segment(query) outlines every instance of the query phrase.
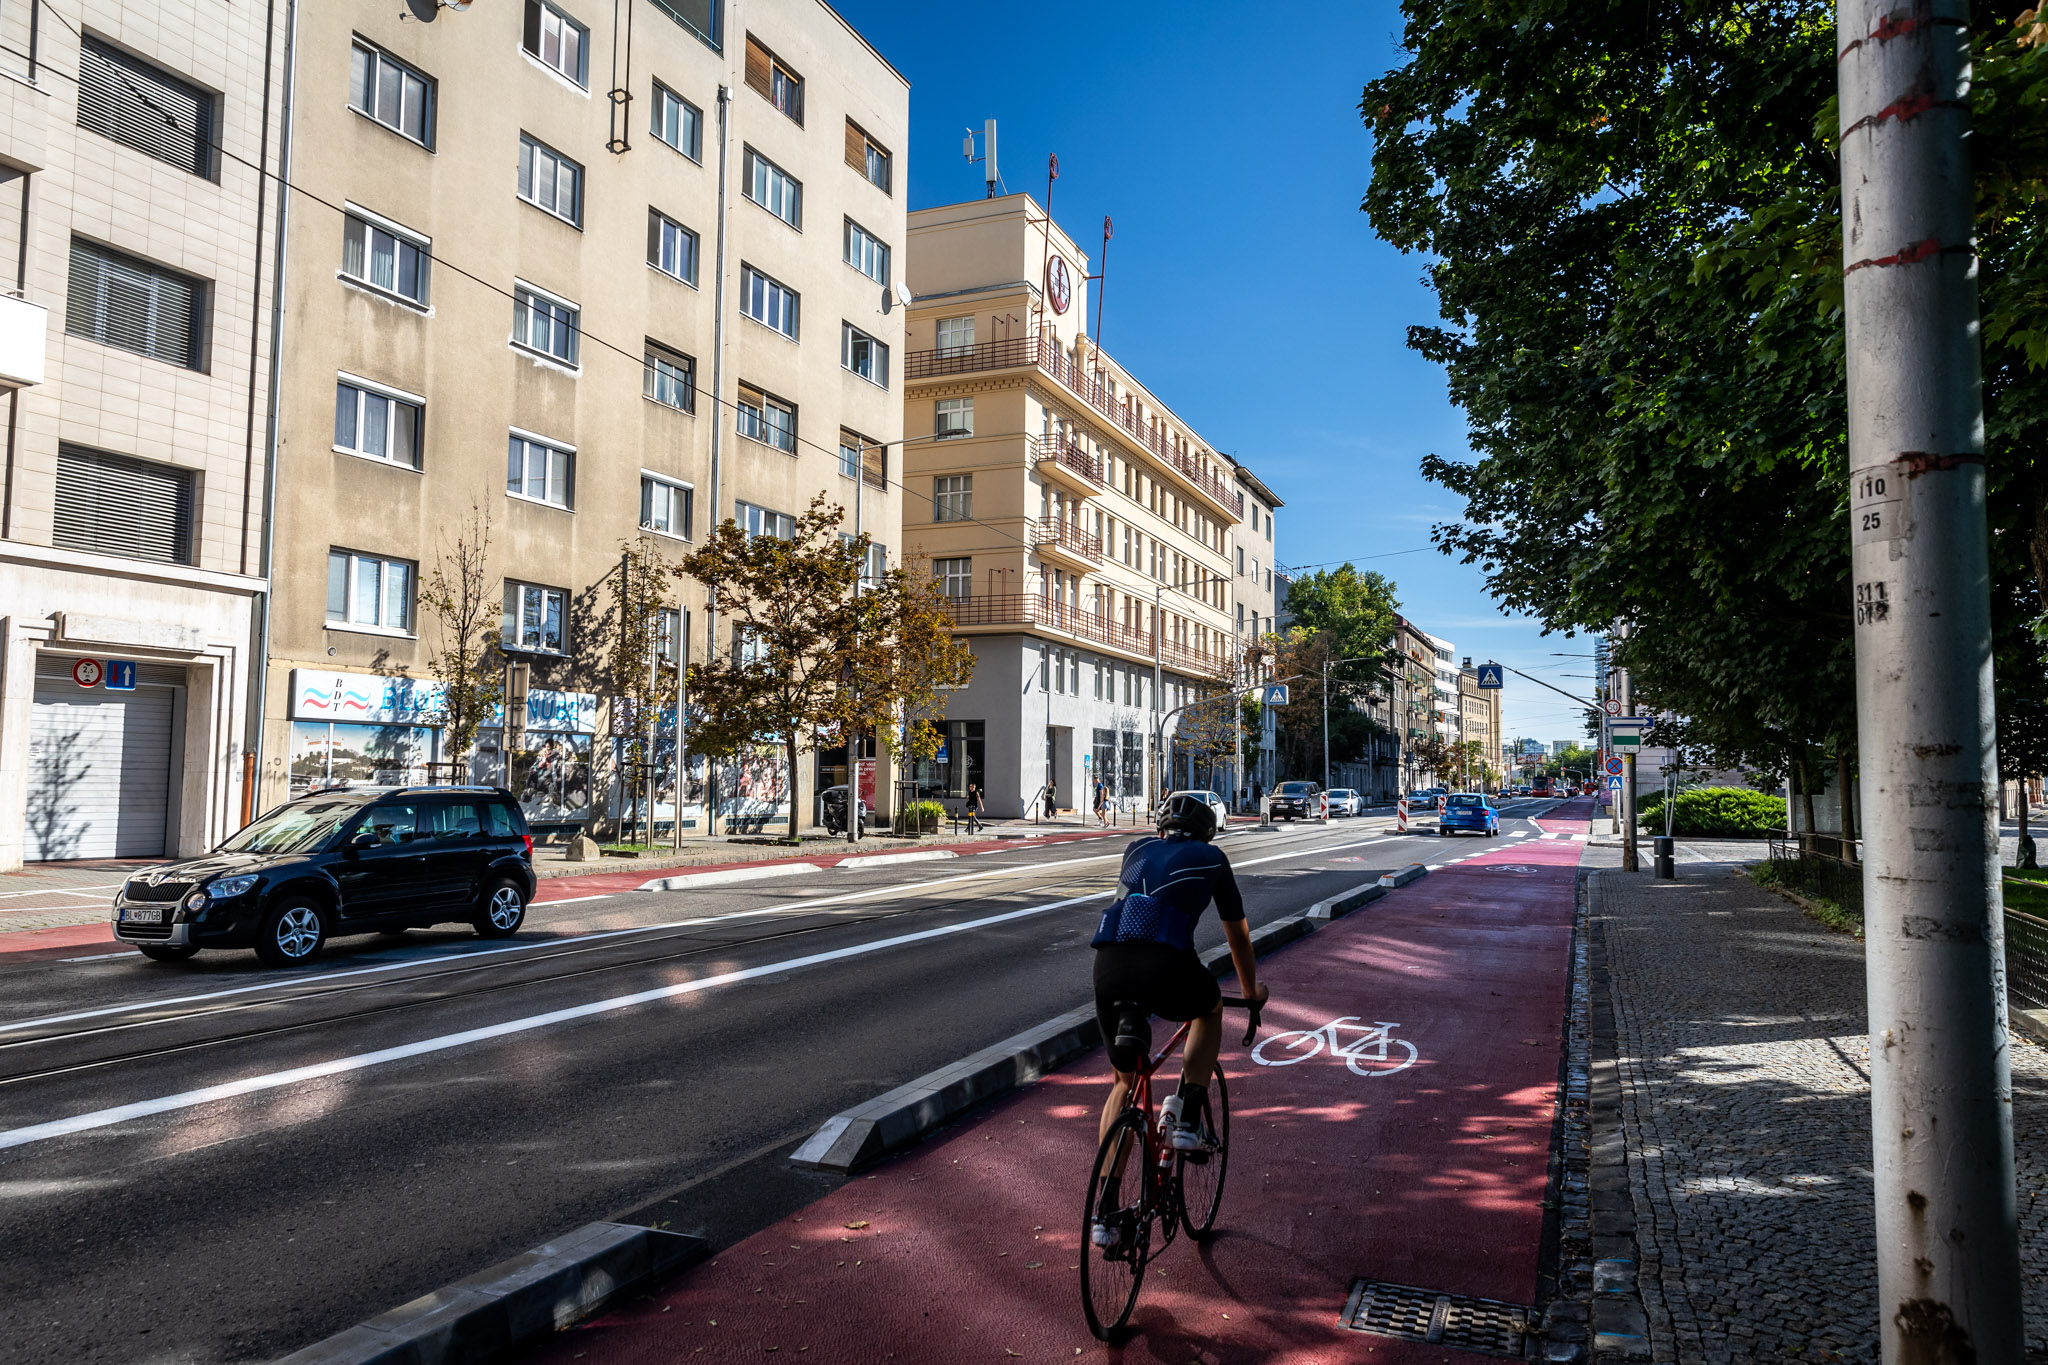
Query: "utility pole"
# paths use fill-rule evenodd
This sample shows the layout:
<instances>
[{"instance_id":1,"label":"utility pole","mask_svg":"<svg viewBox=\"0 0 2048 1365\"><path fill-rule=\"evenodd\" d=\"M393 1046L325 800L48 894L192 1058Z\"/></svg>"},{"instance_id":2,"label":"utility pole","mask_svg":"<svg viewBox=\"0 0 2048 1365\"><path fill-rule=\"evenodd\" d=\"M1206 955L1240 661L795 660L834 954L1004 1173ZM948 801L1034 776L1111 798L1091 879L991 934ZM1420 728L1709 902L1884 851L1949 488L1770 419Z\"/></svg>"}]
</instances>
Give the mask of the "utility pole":
<instances>
[{"instance_id":1,"label":"utility pole","mask_svg":"<svg viewBox=\"0 0 2048 1365\"><path fill-rule=\"evenodd\" d=\"M1880 1331L1886 1365L1966 1359L1997 1365L2020 1361L2023 1341L2002 930L1997 860L1985 487L1968 90L1971 56L1966 2L1926 0L1902 10L1891 0L1839 0L1838 54L1852 550L1859 749L1871 796L1865 810L1864 885Z\"/></svg>"},{"instance_id":2,"label":"utility pole","mask_svg":"<svg viewBox=\"0 0 2048 1365\"><path fill-rule=\"evenodd\" d=\"M1326 656L1323 663L1321 693L1322 718L1323 788L1326 792L1329 788L1330 770L1329 747L1329 715L1328 700L1330 659Z\"/></svg>"},{"instance_id":3,"label":"utility pole","mask_svg":"<svg viewBox=\"0 0 2048 1365\"><path fill-rule=\"evenodd\" d=\"M1632 746L1622 755L1624 764L1622 799L1619 803L1619 816L1622 826L1622 870L1633 872L1639 871L1636 813L1637 794L1636 777L1637 749ZM1623 714L1632 717L1635 713L1631 677L1625 669L1620 676Z\"/></svg>"}]
</instances>

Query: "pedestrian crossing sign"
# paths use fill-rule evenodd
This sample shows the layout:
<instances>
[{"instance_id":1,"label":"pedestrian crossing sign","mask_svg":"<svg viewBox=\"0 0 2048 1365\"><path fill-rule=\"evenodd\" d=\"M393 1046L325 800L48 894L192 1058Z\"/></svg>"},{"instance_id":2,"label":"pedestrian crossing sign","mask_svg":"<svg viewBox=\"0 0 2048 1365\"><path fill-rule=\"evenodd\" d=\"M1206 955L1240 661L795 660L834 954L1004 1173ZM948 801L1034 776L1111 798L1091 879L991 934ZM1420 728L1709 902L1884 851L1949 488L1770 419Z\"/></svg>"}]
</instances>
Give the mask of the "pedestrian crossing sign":
<instances>
[{"instance_id":1,"label":"pedestrian crossing sign","mask_svg":"<svg viewBox=\"0 0 2048 1365\"><path fill-rule=\"evenodd\" d=\"M1482 689L1503 689L1504 680L1502 667L1494 662L1478 666L1476 686Z\"/></svg>"}]
</instances>

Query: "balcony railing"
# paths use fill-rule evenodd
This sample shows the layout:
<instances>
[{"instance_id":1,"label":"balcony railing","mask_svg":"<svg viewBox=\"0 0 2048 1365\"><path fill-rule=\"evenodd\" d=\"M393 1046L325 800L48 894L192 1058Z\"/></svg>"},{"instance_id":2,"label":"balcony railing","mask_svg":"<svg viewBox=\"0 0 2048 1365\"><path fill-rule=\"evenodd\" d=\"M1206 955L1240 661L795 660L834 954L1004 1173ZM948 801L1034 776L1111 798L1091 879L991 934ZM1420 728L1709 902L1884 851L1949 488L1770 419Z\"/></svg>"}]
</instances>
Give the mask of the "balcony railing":
<instances>
[{"instance_id":1,"label":"balcony railing","mask_svg":"<svg viewBox=\"0 0 2048 1365\"><path fill-rule=\"evenodd\" d=\"M1100 537L1083 529L1071 520L1060 520L1032 522L1029 533L1029 542L1033 547L1054 546L1095 563L1101 563L1103 558Z\"/></svg>"},{"instance_id":2,"label":"balcony railing","mask_svg":"<svg viewBox=\"0 0 2048 1365\"><path fill-rule=\"evenodd\" d=\"M1027 443L1034 464L1053 463L1076 474L1098 488L1107 487L1106 472L1100 459L1071 440L1063 441L1056 437L1044 438L1027 435Z\"/></svg>"},{"instance_id":3,"label":"balcony railing","mask_svg":"<svg viewBox=\"0 0 2048 1365\"><path fill-rule=\"evenodd\" d=\"M1015 626L1030 627L1056 632L1149 661L1153 654L1153 634L1036 594L1004 594L948 599L947 606L957 627ZM1222 656L1185 648L1170 640L1160 643L1159 655L1162 664L1184 675L1218 679L1227 673L1230 661Z\"/></svg>"},{"instance_id":4,"label":"balcony railing","mask_svg":"<svg viewBox=\"0 0 2048 1365\"><path fill-rule=\"evenodd\" d=\"M1141 422L1129 399L1116 400L1099 375L1083 371L1048 331L1037 335L909 353L905 358L905 378L912 380L1033 365L1051 376L1140 446L1217 504L1241 519L1244 508L1242 492L1234 489L1169 440L1158 425Z\"/></svg>"}]
</instances>

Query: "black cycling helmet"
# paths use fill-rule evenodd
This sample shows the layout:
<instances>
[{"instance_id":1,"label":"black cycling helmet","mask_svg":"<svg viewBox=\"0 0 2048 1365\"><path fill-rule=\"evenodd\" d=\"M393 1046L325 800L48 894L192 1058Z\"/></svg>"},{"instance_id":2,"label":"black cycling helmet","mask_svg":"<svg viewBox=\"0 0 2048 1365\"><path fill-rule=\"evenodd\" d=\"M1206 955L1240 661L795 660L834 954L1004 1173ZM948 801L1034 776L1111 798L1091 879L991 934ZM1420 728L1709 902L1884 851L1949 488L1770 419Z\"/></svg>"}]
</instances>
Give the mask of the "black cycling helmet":
<instances>
[{"instance_id":1,"label":"black cycling helmet","mask_svg":"<svg viewBox=\"0 0 2048 1365\"><path fill-rule=\"evenodd\" d=\"M1180 835L1206 842L1213 840L1218 829L1215 811L1208 803L1190 794L1180 793L1169 797L1156 814L1156 827L1162 836Z\"/></svg>"}]
</instances>

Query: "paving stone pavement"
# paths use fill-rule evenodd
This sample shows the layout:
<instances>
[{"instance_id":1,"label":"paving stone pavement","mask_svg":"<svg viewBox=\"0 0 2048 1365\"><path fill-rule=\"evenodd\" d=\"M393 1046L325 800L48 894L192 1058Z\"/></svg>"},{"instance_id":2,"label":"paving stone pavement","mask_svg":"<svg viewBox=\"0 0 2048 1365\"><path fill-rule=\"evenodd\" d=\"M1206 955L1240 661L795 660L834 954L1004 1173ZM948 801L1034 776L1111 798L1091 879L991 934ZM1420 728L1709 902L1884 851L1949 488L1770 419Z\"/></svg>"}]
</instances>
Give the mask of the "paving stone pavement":
<instances>
[{"instance_id":1,"label":"paving stone pavement","mask_svg":"<svg viewBox=\"0 0 2048 1365\"><path fill-rule=\"evenodd\" d=\"M1640 1288L1654 1361L1683 1365L1762 1361L1875 1361L1878 1348L1862 944L1825 929L1727 864L1682 865L1675 883L1606 867L1592 876L1591 927L1604 951L1606 986L1612 1005L1630 1194L1634 1205ZM2048 1352L2048 1049L2018 1037L2013 1044L2014 1113L2029 1356Z\"/></svg>"}]
</instances>

